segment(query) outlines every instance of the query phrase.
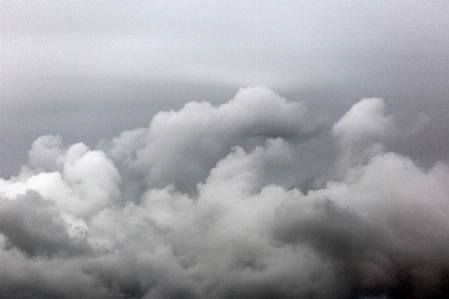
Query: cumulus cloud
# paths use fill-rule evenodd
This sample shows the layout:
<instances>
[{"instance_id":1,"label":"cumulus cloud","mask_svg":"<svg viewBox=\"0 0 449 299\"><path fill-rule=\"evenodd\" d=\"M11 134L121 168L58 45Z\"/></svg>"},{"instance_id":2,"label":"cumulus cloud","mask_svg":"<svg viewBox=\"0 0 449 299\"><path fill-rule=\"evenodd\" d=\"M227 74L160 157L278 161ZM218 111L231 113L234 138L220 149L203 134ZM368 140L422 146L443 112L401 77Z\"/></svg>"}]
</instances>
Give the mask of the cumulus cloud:
<instances>
[{"instance_id":1,"label":"cumulus cloud","mask_svg":"<svg viewBox=\"0 0 449 299\"><path fill-rule=\"evenodd\" d=\"M289 101L263 86L240 89L232 100L217 107L205 102L190 102L178 111L161 112L155 115L148 127L125 132L110 140L102 140L94 150L81 143L66 146L60 136L42 136L34 142L29 153L29 163L23 167L19 175L8 180L1 179L0 224L0 298L330 298L442 298L449 293L449 165L443 161L424 169L399 150L401 141L394 138L404 132L415 134L429 120L422 118L410 129L397 127L393 115L385 115L385 101L376 98L360 100L328 132L307 124L303 104ZM318 188L299 189L311 171L307 166L320 157L303 154L306 145L315 138L330 138L335 142L336 158L326 174L313 173L314 179L324 181Z\"/></svg>"},{"instance_id":2,"label":"cumulus cloud","mask_svg":"<svg viewBox=\"0 0 449 299\"><path fill-rule=\"evenodd\" d=\"M45 201L36 191L30 191L12 201L4 198L1 199L2 208L0 212L0 231L6 239L6 248L17 248L23 252L30 256L39 255L46 255L50 256L58 254L70 255L78 253L83 253L89 250L88 242L81 236L71 238L63 221L56 211L52 209L50 201Z\"/></svg>"},{"instance_id":3,"label":"cumulus cloud","mask_svg":"<svg viewBox=\"0 0 449 299\"><path fill-rule=\"evenodd\" d=\"M308 139L318 133L314 129L305 125L304 120L305 109L299 102L289 102L283 97L264 87L252 87L240 90L228 103L215 107L207 102L192 102L187 104L179 111L161 112L155 115L147 130L138 129L134 131L124 133L110 142L109 147L106 151L120 166L122 172L136 177L141 177L141 187L161 187L167 184L174 184L179 191L194 192L196 184L202 181L207 177L210 170L219 160L225 157L233 146L240 146L248 150L264 142L267 138L278 137L297 143Z\"/></svg>"}]
</instances>

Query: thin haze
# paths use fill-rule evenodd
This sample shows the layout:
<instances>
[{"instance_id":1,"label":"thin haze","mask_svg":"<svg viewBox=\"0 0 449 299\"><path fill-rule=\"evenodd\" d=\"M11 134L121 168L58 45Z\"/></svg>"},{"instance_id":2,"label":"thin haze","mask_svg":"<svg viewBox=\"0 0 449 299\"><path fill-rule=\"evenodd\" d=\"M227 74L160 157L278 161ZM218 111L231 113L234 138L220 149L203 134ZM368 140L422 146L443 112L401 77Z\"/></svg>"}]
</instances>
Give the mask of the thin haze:
<instances>
[{"instance_id":1,"label":"thin haze","mask_svg":"<svg viewBox=\"0 0 449 299\"><path fill-rule=\"evenodd\" d=\"M449 293L449 70L449 6L447 2L124 2L53 1L49 2L1 1L1 69L0 298L324 298L446 298Z\"/></svg>"}]
</instances>

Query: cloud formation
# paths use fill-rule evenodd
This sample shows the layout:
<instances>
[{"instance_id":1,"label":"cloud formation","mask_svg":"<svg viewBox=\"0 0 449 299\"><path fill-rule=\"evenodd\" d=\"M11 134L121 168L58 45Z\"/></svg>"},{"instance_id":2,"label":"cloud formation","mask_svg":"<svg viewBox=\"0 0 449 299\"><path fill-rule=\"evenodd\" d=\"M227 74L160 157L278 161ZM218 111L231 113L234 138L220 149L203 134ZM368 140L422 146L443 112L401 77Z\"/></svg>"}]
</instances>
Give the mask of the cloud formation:
<instances>
[{"instance_id":1,"label":"cloud formation","mask_svg":"<svg viewBox=\"0 0 449 299\"><path fill-rule=\"evenodd\" d=\"M423 116L412 129L398 128L392 115L385 115L383 100L376 98L364 99L356 104L327 131L307 123L303 105L286 99L263 86L239 89L233 100L219 106L204 102L190 102L178 111L167 111L156 114L148 127L124 132L114 139L101 141L94 150L81 143L65 146L60 136L42 136L34 142L29 153L29 161L15 178L0 180L0 298L378 298L442 298L449 293L449 164L442 160L427 168L420 167L400 149L427 121ZM337 153L327 172L317 173L308 168L318 157L311 157L306 151L308 142L324 138L333 139ZM313 187L301 189L312 177Z\"/></svg>"}]
</instances>

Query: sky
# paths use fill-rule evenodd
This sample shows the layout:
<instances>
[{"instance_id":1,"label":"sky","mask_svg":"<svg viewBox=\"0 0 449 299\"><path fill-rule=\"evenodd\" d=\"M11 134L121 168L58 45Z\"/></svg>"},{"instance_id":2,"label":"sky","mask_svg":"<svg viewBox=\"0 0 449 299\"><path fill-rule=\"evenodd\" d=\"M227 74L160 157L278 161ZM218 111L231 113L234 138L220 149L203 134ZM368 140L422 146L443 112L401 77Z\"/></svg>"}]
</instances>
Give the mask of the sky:
<instances>
[{"instance_id":1,"label":"sky","mask_svg":"<svg viewBox=\"0 0 449 299\"><path fill-rule=\"evenodd\" d=\"M343 299L392 298L445 298L449 293L449 20L448 1L332 1L177 2L165 1L4 1L0 2L1 49L0 208L0 298L141 298L145 299L202 298L339 298Z\"/></svg>"}]
</instances>

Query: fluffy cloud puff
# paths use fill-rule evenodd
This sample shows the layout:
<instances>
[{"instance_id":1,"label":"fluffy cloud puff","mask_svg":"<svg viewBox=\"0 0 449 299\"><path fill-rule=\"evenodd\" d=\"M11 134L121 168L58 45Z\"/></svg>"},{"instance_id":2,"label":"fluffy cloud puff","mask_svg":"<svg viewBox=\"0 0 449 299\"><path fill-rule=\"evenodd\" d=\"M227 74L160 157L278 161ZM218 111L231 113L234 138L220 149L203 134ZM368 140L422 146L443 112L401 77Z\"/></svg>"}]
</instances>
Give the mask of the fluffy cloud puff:
<instances>
[{"instance_id":1,"label":"fluffy cloud puff","mask_svg":"<svg viewBox=\"0 0 449 299\"><path fill-rule=\"evenodd\" d=\"M282 137L286 140L304 141L317 133L312 129L307 127L304 123L305 108L299 103L288 101L272 91L263 87L253 87L240 90L228 103L215 107L207 102L192 102L187 104L179 111L160 112L153 118L147 131L140 129L124 133L105 145L105 149L118 164L122 172L131 176L135 179L140 178L140 188L157 187L162 187L168 184L174 184L178 190L192 193L196 192L196 184L206 179L210 170L218 161L226 156L232 147L239 146L249 150L262 143L268 138Z\"/></svg>"},{"instance_id":2,"label":"fluffy cloud puff","mask_svg":"<svg viewBox=\"0 0 449 299\"><path fill-rule=\"evenodd\" d=\"M1 179L0 224L0 280L1 298L323 298L442 298L449 293L449 166L442 161L427 169L419 168L409 156L390 150L391 137L399 132L393 117L384 115L384 102L380 99L364 99L352 107L326 134L307 125L304 120L305 109L298 103L290 102L265 87L242 88L228 103L215 107L206 102L188 104L179 111L159 112L147 127L126 132L111 140L103 140L95 151L82 144L64 146L60 136L42 136L35 141L29 154L29 161L19 175L8 180ZM302 154L303 146L312 138L334 138L338 153L322 187L303 191L295 187L309 170L304 165L314 163L310 156Z\"/></svg>"}]
</instances>

